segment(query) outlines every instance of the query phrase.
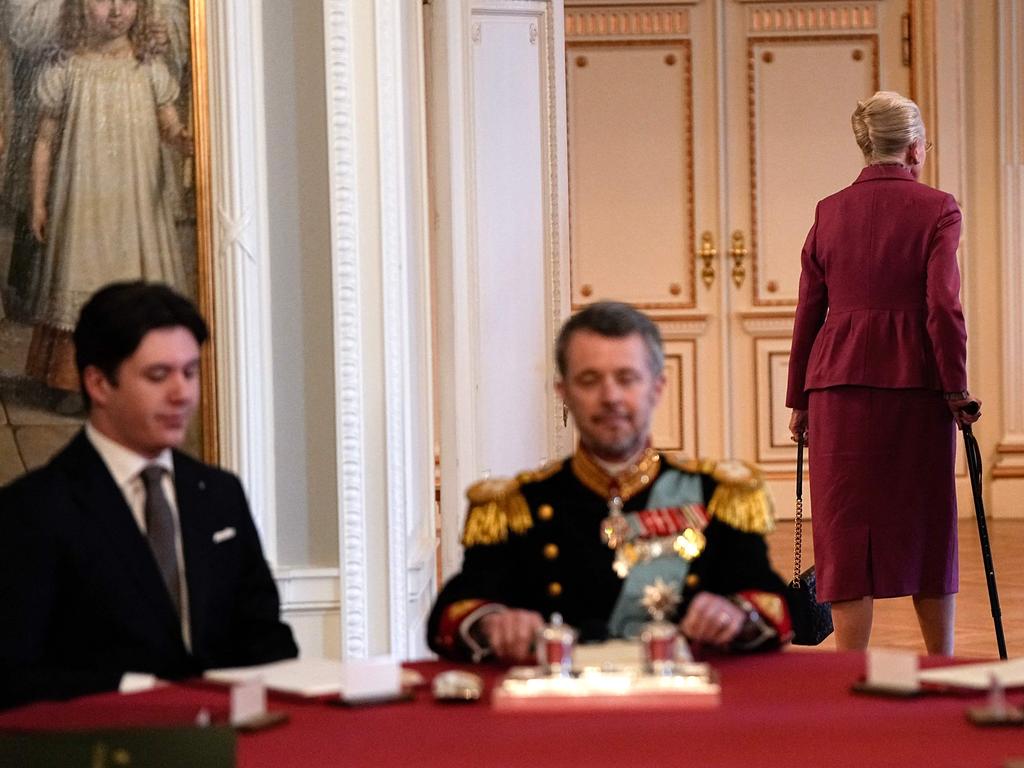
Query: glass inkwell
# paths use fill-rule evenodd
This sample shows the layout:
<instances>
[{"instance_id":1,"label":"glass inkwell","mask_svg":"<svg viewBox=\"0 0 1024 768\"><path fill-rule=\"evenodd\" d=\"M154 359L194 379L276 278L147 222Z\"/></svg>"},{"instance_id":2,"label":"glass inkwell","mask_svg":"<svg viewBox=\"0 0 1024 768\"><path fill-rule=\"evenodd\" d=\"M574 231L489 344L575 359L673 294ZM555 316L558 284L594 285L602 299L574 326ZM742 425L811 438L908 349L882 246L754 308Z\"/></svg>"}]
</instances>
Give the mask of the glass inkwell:
<instances>
[{"instance_id":1,"label":"glass inkwell","mask_svg":"<svg viewBox=\"0 0 1024 768\"><path fill-rule=\"evenodd\" d=\"M681 599L678 588L668 584L659 577L653 583L644 587L644 594L641 601L652 620L643 625L640 635L644 658L644 669L647 674L658 676L670 676L679 672L680 662L688 662L692 660L685 640L674 623L665 620L665 616L673 614Z\"/></svg>"},{"instance_id":2,"label":"glass inkwell","mask_svg":"<svg viewBox=\"0 0 1024 768\"><path fill-rule=\"evenodd\" d=\"M571 677L573 673L573 660L577 634L576 630L564 623L561 614L556 612L551 615L550 623L538 629L536 645L537 662L544 674L553 677Z\"/></svg>"}]
</instances>

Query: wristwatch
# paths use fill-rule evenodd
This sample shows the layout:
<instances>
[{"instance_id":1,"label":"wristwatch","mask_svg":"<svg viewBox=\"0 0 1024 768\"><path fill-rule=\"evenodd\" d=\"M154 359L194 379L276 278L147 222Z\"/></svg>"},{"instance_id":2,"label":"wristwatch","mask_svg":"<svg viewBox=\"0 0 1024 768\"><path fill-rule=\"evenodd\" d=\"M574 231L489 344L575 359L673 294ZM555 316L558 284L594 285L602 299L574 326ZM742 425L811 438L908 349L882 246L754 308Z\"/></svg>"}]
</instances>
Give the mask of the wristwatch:
<instances>
[{"instance_id":1,"label":"wristwatch","mask_svg":"<svg viewBox=\"0 0 1024 768\"><path fill-rule=\"evenodd\" d=\"M760 646L765 642L777 636L777 632L762 616L752 603L741 595L733 595L726 598L743 611L745 615L744 623L739 632L732 642L733 649L741 650L749 650Z\"/></svg>"}]
</instances>

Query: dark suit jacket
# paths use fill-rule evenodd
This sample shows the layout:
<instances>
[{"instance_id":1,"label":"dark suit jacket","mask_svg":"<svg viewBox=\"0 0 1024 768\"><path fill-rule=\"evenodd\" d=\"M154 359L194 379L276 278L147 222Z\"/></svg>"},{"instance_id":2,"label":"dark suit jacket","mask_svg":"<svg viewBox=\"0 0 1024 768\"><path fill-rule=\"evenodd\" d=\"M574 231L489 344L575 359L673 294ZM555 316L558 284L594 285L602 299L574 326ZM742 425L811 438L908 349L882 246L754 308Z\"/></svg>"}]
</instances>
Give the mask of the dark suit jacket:
<instances>
[{"instance_id":1,"label":"dark suit jacket","mask_svg":"<svg viewBox=\"0 0 1024 768\"><path fill-rule=\"evenodd\" d=\"M953 196L915 181L908 170L895 164L866 166L853 185L819 202L801 257L802 269L789 368L787 407L807 409L808 391L844 384L890 388L924 388L953 392L966 389L966 330L959 298L960 281L956 256L962 216Z\"/></svg>"},{"instance_id":2,"label":"dark suit jacket","mask_svg":"<svg viewBox=\"0 0 1024 768\"><path fill-rule=\"evenodd\" d=\"M173 461L189 599L192 651L186 651L178 619L144 535L140 531L119 488L83 431L46 466L24 476L0 492L0 706L43 698L61 698L116 688L124 671L148 672L169 680L194 675L207 668L250 665L298 655L290 628L279 620L279 598L237 477L175 452ZM235 536L214 543L214 532L234 527Z\"/></svg>"}]
</instances>

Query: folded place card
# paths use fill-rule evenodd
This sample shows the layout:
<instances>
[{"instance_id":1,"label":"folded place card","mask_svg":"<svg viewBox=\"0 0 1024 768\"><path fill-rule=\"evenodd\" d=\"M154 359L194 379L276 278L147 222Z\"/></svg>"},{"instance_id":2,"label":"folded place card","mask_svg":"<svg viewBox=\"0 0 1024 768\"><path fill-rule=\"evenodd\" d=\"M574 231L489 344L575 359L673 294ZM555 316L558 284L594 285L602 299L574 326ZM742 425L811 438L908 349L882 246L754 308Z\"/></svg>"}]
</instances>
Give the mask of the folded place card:
<instances>
[{"instance_id":1,"label":"folded place card","mask_svg":"<svg viewBox=\"0 0 1024 768\"><path fill-rule=\"evenodd\" d=\"M348 702L355 702L396 697L401 693L401 669L397 661L390 657L374 657L366 659L344 661L340 664L340 694L342 699Z\"/></svg>"},{"instance_id":2,"label":"folded place card","mask_svg":"<svg viewBox=\"0 0 1024 768\"><path fill-rule=\"evenodd\" d=\"M912 692L919 690L918 673L918 659L915 653L908 651L881 649L868 649L867 656L866 686L870 688L890 689L895 691Z\"/></svg>"},{"instance_id":3,"label":"folded place card","mask_svg":"<svg viewBox=\"0 0 1024 768\"><path fill-rule=\"evenodd\" d=\"M234 726L240 726L266 716L267 706L266 688L261 678L257 677L253 679L231 686L230 705L230 723Z\"/></svg>"},{"instance_id":4,"label":"folded place card","mask_svg":"<svg viewBox=\"0 0 1024 768\"><path fill-rule=\"evenodd\" d=\"M143 673L128 672L123 675L119 685L119 692L123 694L130 694L148 691L156 687L159 683L158 678L151 674Z\"/></svg>"}]
</instances>

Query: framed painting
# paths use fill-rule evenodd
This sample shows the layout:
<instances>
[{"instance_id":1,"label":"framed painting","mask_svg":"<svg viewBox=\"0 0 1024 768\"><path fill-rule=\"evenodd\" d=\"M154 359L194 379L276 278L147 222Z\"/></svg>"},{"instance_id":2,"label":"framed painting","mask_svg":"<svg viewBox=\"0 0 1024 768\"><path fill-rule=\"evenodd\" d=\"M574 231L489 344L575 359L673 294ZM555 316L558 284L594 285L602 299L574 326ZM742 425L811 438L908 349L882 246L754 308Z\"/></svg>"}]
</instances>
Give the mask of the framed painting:
<instances>
[{"instance_id":1,"label":"framed painting","mask_svg":"<svg viewBox=\"0 0 1024 768\"><path fill-rule=\"evenodd\" d=\"M93 292L109 282L140 279L165 282L196 301L211 327L211 342L204 350L201 406L185 449L210 461L216 461L215 396L212 345L214 325L210 261L209 182L204 0L0 0L0 303L0 485L44 463L74 435L85 419L71 335L79 310Z\"/></svg>"}]
</instances>

